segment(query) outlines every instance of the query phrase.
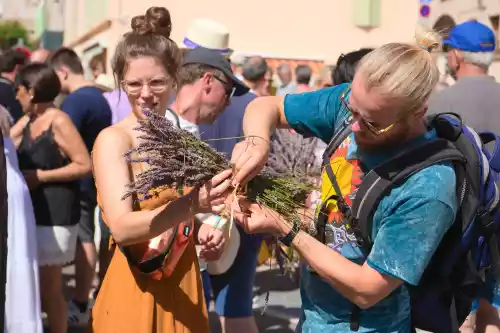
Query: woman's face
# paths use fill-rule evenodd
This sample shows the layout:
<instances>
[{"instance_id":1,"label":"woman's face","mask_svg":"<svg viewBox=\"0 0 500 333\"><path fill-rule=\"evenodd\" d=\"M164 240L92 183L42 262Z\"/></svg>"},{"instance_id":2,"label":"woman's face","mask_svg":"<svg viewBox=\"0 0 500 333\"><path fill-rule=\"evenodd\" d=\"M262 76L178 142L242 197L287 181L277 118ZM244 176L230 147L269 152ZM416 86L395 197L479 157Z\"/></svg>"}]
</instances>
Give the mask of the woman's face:
<instances>
[{"instance_id":1,"label":"woman's face","mask_svg":"<svg viewBox=\"0 0 500 333\"><path fill-rule=\"evenodd\" d=\"M142 111L143 107L147 108L161 114L165 113L171 96L173 84L162 63L153 57L140 57L128 60L128 67L122 83L123 88L126 93L136 115L141 116L143 115Z\"/></svg>"},{"instance_id":2,"label":"woman's face","mask_svg":"<svg viewBox=\"0 0 500 333\"><path fill-rule=\"evenodd\" d=\"M28 90L24 87L24 86L20 85L16 88L16 98L21 105L24 113L29 114L32 110L32 108L33 104L31 103L32 97Z\"/></svg>"}]
</instances>

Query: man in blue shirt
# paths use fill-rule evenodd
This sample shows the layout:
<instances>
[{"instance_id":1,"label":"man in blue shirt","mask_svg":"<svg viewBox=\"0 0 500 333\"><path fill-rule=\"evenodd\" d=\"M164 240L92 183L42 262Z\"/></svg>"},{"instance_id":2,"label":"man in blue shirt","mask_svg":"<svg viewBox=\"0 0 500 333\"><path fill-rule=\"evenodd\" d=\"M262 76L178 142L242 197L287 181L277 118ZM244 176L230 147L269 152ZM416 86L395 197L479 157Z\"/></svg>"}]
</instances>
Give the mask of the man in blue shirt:
<instances>
[{"instance_id":1,"label":"man in blue shirt","mask_svg":"<svg viewBox=\"0 0 500 333\"><path fill-rule=\"evenodd\" d=\"M78 130L90 153L91 153L95 140L100 131L111 125L111 111L108 103L98 88L91 82L85 80L83 67L79 58L72 49L62 48L53 53L48 61L60 79L62 92L68 94L60 108L69 115ZM97 203L94 179L90 176L80 181L80 201L81 215L79 223L79 232L75 263L76 270L75 274L76 284L74 300L69 304L68 313L69 324L73 326L86 325L89 317L88 300L90 290L95 276L96 258L96 250L94 242L94 213Z\"/></svg>"},{"instance_id":2,"label":"man in blue shirt","mask_svg":"<svg viewBox=\"0 0 500 333\"><path fill-rule=\"evenodd\" d=\"M254 100L246 109L243 125L245 134L263 138L238 144L233 153L235 169L234 184L244 184L261 170L267 159L270 135L276 127L288 127L307 137L314 136L326 142L346 126L351 126L352 132L335 150L329 160L341 193L337 193L325 173L322 180L322 198L328 210L328 229L333 231L324 243L308 234L267 212L257 204L242 202L242 209L251 215L236 214L248 232L270 232L276 234L283 244L295 247L305 262L301 277L302 314L297 332L351 332L351 325L356 322L359 326L358 332L375 332L380 333L411 332L411 308L407 285L418 285L425 269L445 233L453 223L457 211L455 171L450 164L436 164L419 171L397 186L381 200L374 212L372 234L373 246L367 258L362 252L356 235L348 225L335 197L341 196L350 206L365 173L404 150L436 139L435 131L426 129L425 118L427 100L439 79L439 73L429 53L430 48L438 44L436 35L429 33L418 38L419 45L392 43L383 46L364 57L360 64L352 85L344 84L316 91L283 97L271 97ZM360 309L356 319L353 315L355 308Z\"/></svg>"}]
</instances>

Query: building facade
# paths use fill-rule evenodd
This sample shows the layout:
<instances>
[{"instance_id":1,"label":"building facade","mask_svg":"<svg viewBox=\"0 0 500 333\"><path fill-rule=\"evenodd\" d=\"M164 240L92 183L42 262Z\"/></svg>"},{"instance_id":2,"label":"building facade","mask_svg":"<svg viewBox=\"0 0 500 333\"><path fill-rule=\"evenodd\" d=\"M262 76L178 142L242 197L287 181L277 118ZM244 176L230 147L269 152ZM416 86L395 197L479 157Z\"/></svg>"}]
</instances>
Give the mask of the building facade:
<instances>
[{"instance_id":1,"label":"building facade","mask_svg":"<svg viewBox=\"0 0 500 333\"><path fill-rule=\"evenodd\" d=\"M277 0L273 1L257 0L245 3L228 0L219 0L215 2L187 0L169 0L161 3L171 11L173 25L172 39L181 43L190 22L197 18L210 18L227 26L231 32L230 47L240 54L247 55L260 55L274 59L292 59L308 61L332 62L336 60L340 54L363 47L374 47L390 41L411 41L418 18L418 0L354 0L344 1L310 0L306 3L297 1ZM75 48L86 61L102 50L107 49L107 66L109 71L109 59L122 35L130 29L130 20L133 16L145 13L147 8L160 3L149 0L139 1L127 0L71 0L71 6L68 0L65 10L65 29L64 43Z\"/></svg>"},{"instance_id":2,"label":"building facade","mask_svg":"<svg viewBox=\"0 0 500 333\"><path fill-rule=\"evenodd\" d=\"M261 55L270 59L273 65L285 59L296 63L307 62L318 68L324 63L334 63L340 54L363 47L375 47L391 41L413 42L416 25L421 24L436 28L442 32L458 23L475 18L498 31L500 4L499 0L354 0L344 1L310 0L306 3L302 2L256 0L243 4L228 0L219 0L215 2L188 0L168 0L160 4L170 9L173 23L172 39L181 43L191 21L197 18L210 18L227 26L231 32L230 47L242 55ZM110 71L110 59L121 36L130 29L130 21L133 16L143 14L148 7L159 4L155 1L111 0L67 0L64 9L64 44L75 48L86 63L94 56L101 54L103 62ZM500 79L500 61L495 61L490 73ZM428 3L431 11L424 17L420 12L421 3ZM442 55L437 59L442 71L446 72L446 58Z\"/></svg>"},{"instance_id":3,"label":"building facade","mask_svg":"<svg viewBox=\"0 0 500 333\"><path fill-rule=\"evenodd\" d=\"M41 0L0 0L0 20L16 20L22 23L31 33L35 32L37 10Z\"/></svg>"}]
</instances>

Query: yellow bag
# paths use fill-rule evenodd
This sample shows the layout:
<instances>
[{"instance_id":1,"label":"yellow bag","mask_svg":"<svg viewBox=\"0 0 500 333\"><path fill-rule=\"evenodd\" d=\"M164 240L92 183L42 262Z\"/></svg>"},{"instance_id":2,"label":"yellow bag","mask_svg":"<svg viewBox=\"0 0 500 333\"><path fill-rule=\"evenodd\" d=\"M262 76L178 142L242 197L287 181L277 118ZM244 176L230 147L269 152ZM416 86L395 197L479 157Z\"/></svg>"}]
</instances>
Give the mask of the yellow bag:
<instances>
[{"instance_id":1,"label":"yellow bag","mask_svg":"<svg viewBox=\"0 0 500 333\"><path fill-rule=\"evenodd\" d=\"M264 241L262 241L261 244L258 256L258 265L261 265L265 263L272 255L271 251L267 245L268 244Z\"/></svg>"}]
</instances>

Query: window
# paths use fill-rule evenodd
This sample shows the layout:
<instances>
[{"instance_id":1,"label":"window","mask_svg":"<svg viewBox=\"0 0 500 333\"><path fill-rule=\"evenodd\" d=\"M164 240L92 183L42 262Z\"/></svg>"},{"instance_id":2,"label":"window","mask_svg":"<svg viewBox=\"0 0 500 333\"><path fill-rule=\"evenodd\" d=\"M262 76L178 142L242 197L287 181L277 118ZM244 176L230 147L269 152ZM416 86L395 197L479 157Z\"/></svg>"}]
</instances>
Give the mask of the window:
<instances>
[{"instance_id":1,"label":"window","mask_svg":"<svg viewBox=\"0 0 500 333\"><path fill-rule=\"evenodd\" d=\"M378 27L380 24L381 0L355 0L352 2L353 6L353 21L354 25L358 27L363 28L369 29Z\"/></svg>"}]
</instances>

